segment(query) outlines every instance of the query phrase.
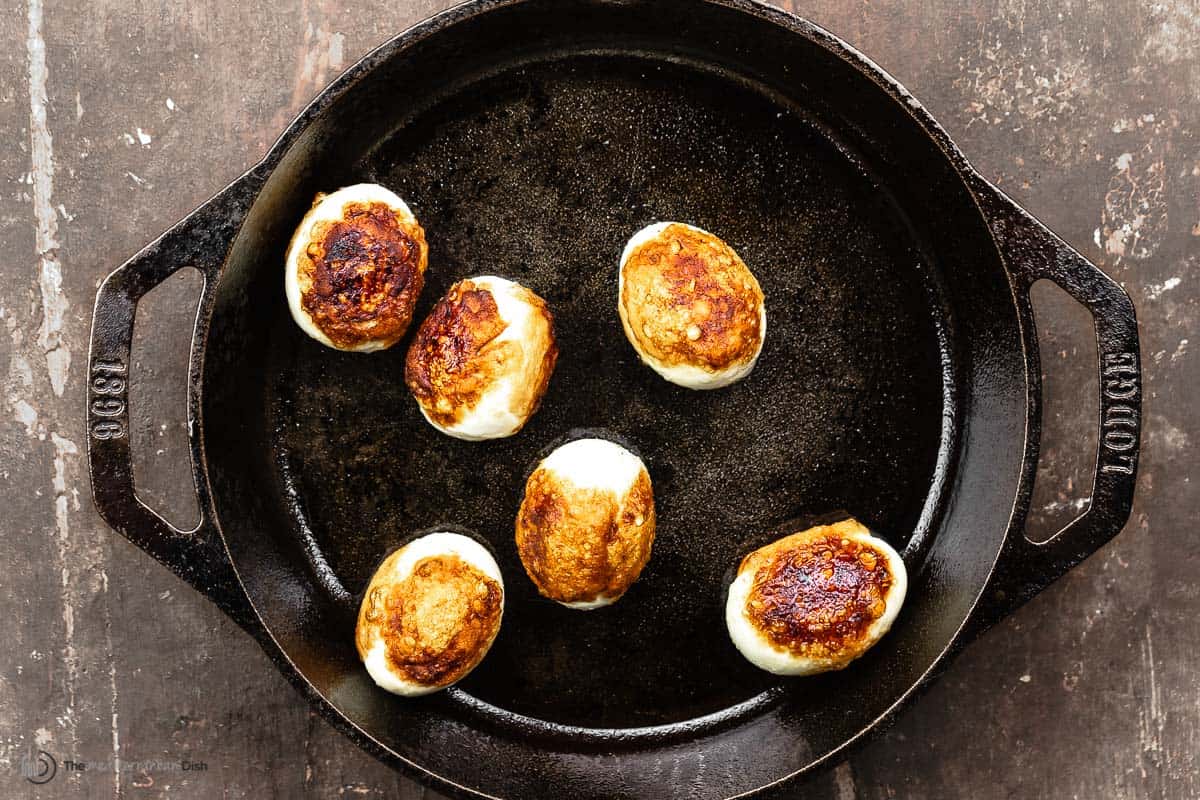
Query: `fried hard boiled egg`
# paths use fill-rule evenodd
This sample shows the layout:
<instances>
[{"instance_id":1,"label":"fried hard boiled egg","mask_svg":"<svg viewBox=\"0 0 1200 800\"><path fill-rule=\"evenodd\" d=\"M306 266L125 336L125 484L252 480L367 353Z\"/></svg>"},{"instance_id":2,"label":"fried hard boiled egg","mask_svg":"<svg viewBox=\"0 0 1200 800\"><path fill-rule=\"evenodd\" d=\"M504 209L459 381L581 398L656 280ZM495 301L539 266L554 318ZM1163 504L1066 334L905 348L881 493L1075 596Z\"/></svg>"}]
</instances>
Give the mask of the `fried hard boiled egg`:
<instances>
[{"instance_id":1,"label":"fried hard boiled egg","mask_svg":"<svg viewBox=\"0 0 1200 800\"><path fill-rule=\"evenodd\" d=\"M778 675L807 675L841 669L872 647L890 629L906 596L907 578L903 560L893 548L855 520L849 519L833 525L817 526L780 539L749 554L740 565L727 597L726 622L731 639L743 656L762 669Z\"/></svg>"},{"instance_id":2,"label":"fried hard boiled egg","mask_svg":"<svg viewBox=\"0 0 1200 800\"><path fill-rule=\"evenodd\" d=\"M583 438L562 445L541 461L528 479L515 526L516 543L524 568L542 595L573 609L590 610L611 604L623 595L649 561L657 521L650 477L641 459L621 446L603 439Z\"/></svg>"},{"instance_id":3,"label":"fried hard boiled egg","mask_svg":"<svg viewBox=\"0 0 1200 800\"><path fill-rule=\"evenodd\" d=\"M355 637L358 654L377 686L401 696L419 696L443 689L467 675L486 655L500 628L504 601L502 573L491 554L475 540L458 533L434 532L414 540L386 557L370 581L359 610Z\"/></svg>"},{"instance_id":4,"label":"fried hard boiled egg","mask_svg":"<svg viewBox=\"0 0 1200 800\"><path fill-rule=\"evenodd\" d=\"M740 380L751 372L762 350L766 329L765 300L757 279L733 249L717 236L688 224L662 221L642 229L629 240L620 259L618 283L618 312L626 335L642 361L670 382L692 389L718 389Z\"/></svg>"},{"instance_id":5,"label":"fried hard boiled egg","mask_svg":"<svg viewBox=\"0 0 1200 800\"><path fill-rule=\"evenodd\" d=\"M440 431L460 439L479 440L506 437L518 432L540 405L558 356L552 315L541 297L522 285L496 276L481 276L456 282L422 323L408 351L405 375L407 384L426 420Z\"/></svg>"},{"instance_id":6,"label":"fried hard boiled egg","mask_svg":"<svg viewBox=\"0 0 1200 800\"><path fill-rule=\"evenodd\" d=\"M389 348L403 336L411 321L414 307L423 286L428 254L424 231L402 199L384 187L372 184L359 184L318 196L296 230L285 257L285 290L292 318L306 334L329 347L344 351L367 352Z\"/></svg>"}]
</instances>

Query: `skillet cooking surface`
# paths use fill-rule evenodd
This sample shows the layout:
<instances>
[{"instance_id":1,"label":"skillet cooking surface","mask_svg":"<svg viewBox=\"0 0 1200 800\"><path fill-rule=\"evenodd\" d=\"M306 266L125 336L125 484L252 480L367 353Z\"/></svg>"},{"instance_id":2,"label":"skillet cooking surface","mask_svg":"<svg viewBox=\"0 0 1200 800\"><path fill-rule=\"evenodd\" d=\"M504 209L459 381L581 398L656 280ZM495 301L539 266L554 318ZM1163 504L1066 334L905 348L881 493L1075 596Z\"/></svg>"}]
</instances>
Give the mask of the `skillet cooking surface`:
<instances>
[{"instance_id":1,"label":"skillet cooking surface","mask_svg":"<svg viewBox=\"0 0 1200 800\"><path fill-rule=\"evenodd\" d=\"M592 53L536 61L469 84L419 114L348 170L345 182L376 181L404 196L425 227L431 249L427 283L414 318L419 321L455 279L492 272L517 279L545 297L554 311L561 356L542 407L519 436L473 444L442 436L422 419L402 380L407 341L380 355L341 354L318 345L295 328L279 290L266 358L267 425L299 546L311 545L314 574L349 612L381 556L417 531L445 522L473 530L490 543L504 572L508 599L503 628L489 656L458 688L502 709L557 723L598 728L669 724L726 709L782 682L746 664L727 639L722 612L727 575L742 555L780 533L786 521L847 509L906 552L912 569L919 568L918 521L930 492L941 435L944 350L933 271L900 211L852 153L802 109L725 76L679 61ZM723 391L693 392L666 383L637 361L615 311L617 259L628 236L647 223L667 219L691 222L717 233L737 249L763 285L768 307L767 343L756 369L747 380ZM638 582L616 606L584 614L539 598L517 558L512 527L526 477L544 450L579 428L607 430L645 458L654 484L660 522L652 559ZM796 692L819 691L825 678L790 682ZM351 647L353 620L347 613L345 639ZM283 251L265 256L282 266Z\"/></svg>"}]
</instances>

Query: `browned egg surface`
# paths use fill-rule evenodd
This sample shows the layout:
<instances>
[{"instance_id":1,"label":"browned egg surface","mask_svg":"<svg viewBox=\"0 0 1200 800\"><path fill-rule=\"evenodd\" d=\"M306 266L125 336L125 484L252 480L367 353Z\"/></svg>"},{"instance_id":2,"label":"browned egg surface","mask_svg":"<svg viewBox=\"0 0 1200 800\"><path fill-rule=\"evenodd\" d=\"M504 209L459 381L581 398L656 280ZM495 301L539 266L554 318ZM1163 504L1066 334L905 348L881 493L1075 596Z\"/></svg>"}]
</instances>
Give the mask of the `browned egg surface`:
<instances>
[{"instance_id":1,"label":"browned egg surface","mask_svg":"<svg viewBox=\"0 0 1200 800\"><path fill-rule=\"evenodd\" d=\"M529 478L516 523L516 539L519 555L527 572L543 596L565 603L589 601L601 596L616 599L634 582L649 559L656 523L652 486L648 474L642 470L621 507L612 491L583 489L559 478L554 472L539 468Z\"/></svg>"},{"instance_id":2,"label":"browned egg surface","mask_svg":"<svg viewBox=\"0 0 1200 800\"><path fill-rule=\"evenodd\" d=\"M523 343L514 339L496 341L506 327L491 292L468 279L455 284L435 306L419 328L407 354L405 376L409 389L431 419L441 425L451 427L479 403L481 397L511 366L510 362L523 358L523 348L538 343ZM559 353L553 339L553 316L542 299L528 289L523 289L527 299L545 319L548 345L533 381L519 381L510 400L511 410L519 416L529 416L535 411L545 392Z\"/></svg>"},{"instance_id":3,"label":"browned egg surface","mask_svg":"<svg viewBox=\"0 0 1200 800\"><path fill-rule=\"evenodd\" d=\"M622 267L623 281L621 303L626 315L629 330L644 351L665 365L691 364L717 371L752 360L762 338L760 310L765 299L756 279L735 252L716 236L674 223L632 251Z\"/></svg>"},{"instance_id":4,"label":"browned egg surface","mask_svg":"<svg viewBox=\"0 0 1200 800\"><path fill-rule=\"evenodd\" d=\"M410 324L415 304L423 285L428 253L423 229L414 221L407 221L387 204L352 202L345 205L341 220L318 222L311 230L304 258L300 259L298 280L303 308L317 327L338 347L351 348L369 341L380 341L389 346L401 338Z\"/></svg>"},{"instance_id":5,"label":"browned egg surface","mask_svg":"<svg viewBox=\"0 0 1200 800\"><path fill-rule=\"evenodd\" d=\"M479 663L498 631L503 607L503 590L496 580L454 554L422 558L404 580L388 585L372 582L361 610L356 639L360 656L365 657L373 642L372 632L376 630L385 643L388 666L397 677L424 686L444 686L459 680Z\"/></svg>"},{"instance_id":6,"label":"browned egg surface","mask_svg":"<svg viewBox=\"0 0 1200 800\"><path fill-rule=\"evenodd\" d=\"M776 646L800 656L822 659L854 658L870 645L865 642L867 630L886 612L885 597L894 580L885 555L867 543L844 535L850 530L866 530L852 520L829 526L824 526L788 536L746 557L739 571L754 570L753 584L747 600L747 614L753 624Z\"/></svg>"}]
</instances>

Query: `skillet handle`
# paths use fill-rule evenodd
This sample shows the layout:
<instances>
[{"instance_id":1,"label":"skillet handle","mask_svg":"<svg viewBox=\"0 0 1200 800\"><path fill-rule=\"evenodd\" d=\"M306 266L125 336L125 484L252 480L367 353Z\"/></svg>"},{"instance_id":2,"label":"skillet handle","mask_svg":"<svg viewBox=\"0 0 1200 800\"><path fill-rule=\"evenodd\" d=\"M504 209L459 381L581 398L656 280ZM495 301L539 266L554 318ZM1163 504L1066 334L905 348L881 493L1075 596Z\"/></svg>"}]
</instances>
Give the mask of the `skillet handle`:
<instances>
[{"instance_id":1,"label":"skillet handle","mask_svg":"<svg viewBox=\"0 0 1200 800\"><path fill-rule=\"evenodd\" d=\"M254 614L207 507L207 487L199 461L199 447L195 432L200 369L198 344L203 341L213 300L212 293L228 250L262 181L258 170L250 170L110 274L100 286L96 300L90 346L86 418L88 463L95 505L102 520L204 594L244 628L254 625ZM192 530L179 529L157 514L137 496L133 478L128 389L130 382L130 352L137 305L142 297L181 268L194 267L202 273L203 283L189 363L188 424L194 483L198 495L201 520Z\"/></svg>"},{"instance_id":2,"label":"skillet handle","mask_svg":"<svg viewBox=\"0 0 1200 800\"><path fill-rule=\"evenodd\" d=\"M987 184L978 195L995 237L1013 275L1017 297L1027 329L1026 342L1029 378L1031 473L1036 466L1036 455L1040 440L1040 366L1029 293L1032 284L1044 278L1053 282L1086 308L1093 317L1098 352L1099 394L1098 446L1090 501L1086 511L1042 544L1030 541L1024 530L1024 514L1019 517L1007 537L991 583L978 611L980 630L999 620L1103 546L1120 531L1130 516L1134 496L1140 444L1142 380L1136 314L1130 298L1117 283L994 186ZM1033 481L1027 479L1025 493L1017 507L1027 509Z\"/></svg>"}]
</instances>

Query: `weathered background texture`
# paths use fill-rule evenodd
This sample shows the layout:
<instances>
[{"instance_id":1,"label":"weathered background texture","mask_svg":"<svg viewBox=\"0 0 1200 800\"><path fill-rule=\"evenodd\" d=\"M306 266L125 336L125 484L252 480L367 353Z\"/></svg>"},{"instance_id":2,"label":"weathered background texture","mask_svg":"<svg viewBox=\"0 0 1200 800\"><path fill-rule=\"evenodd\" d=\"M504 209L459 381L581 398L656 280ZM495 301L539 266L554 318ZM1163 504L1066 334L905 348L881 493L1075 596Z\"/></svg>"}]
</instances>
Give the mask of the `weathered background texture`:
<instances>
[{"instance_id":1,"label":"weathered background texture","mask_svg":"<svg viewBox=\"0 0 1200 800\"><path fill-rule=\"evenodd\" d=\"M310 712L254 644L203 599L102 525L91 505L82 454L84 366L93 293L104 274L255 161L296 112L339 70L392 34L446 5L440 0L281 0L268 6L215 0L32 0L6 3L0 19L0 381L0 797L422 797L434 795L366 756ZM1113 543L971 647L886 736L796 793L818 798L1194 798L1200 795L1200 559L1193 541L1200 500L1190 481L1200 429L1200 341L1188 343L1200 318L1200 4L1183 0L1150 4L1123 0L801 0L785 4L856 44L906 84L947 128L978 167L1123 284L1133 295L1142 322L1147 404L1141 494L1129 526ZM188 492L182 417L187 331L197 288L181 276L151 297L134 357L144 380L132 390L142 491L159 507L186 518ZM1036 500L1043 527L1081 507L1079 483L1094 405L1086 314L1053 294L1042 303L1051 436ZM120 760L123 768L65 775L38 789L20 777L20 758L39 746L63 759ZM208 770L179 773L128 768L138 761L180 758L204 762Z\"/></svg>"}]
</instances>

